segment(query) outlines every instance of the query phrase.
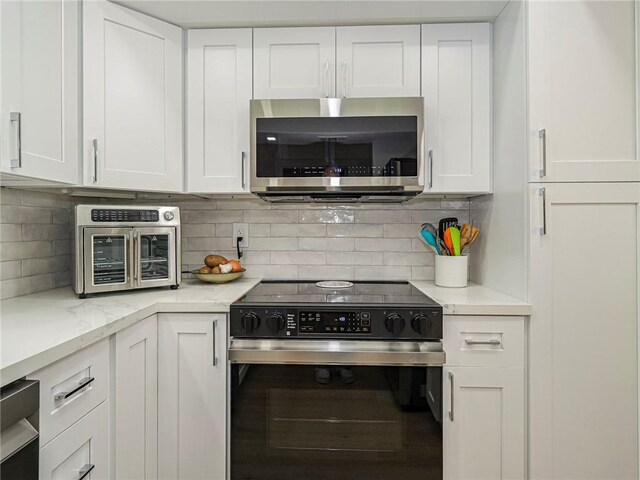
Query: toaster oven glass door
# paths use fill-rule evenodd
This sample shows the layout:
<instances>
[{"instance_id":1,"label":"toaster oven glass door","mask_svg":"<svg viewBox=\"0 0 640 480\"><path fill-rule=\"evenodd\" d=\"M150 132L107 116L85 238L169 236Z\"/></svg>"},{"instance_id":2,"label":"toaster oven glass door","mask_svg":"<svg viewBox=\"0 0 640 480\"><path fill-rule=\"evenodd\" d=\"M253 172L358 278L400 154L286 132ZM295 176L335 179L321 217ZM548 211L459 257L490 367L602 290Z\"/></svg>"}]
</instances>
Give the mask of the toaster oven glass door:
<instances>
[{"instance_id":1,"label":"toaster oven glass door","mask_svg":"<svg viewBox=\"0 0 640 480\"><path fill-rule=\"evenodd\" d=\"M128 228L85 228L84 233L84 291L87 293L118 290L133 288L133 280L131 276L132 253L131 249L132 237L132 230Z\"/></svg>"},{"instance_id":2,"label":"toaster oven glass door","mask_svg":"<svg viewBox=\"0 0 640 480\"><path fill-rule=\"evenodd\" d=\"M176 249L175 228L158 227L134 228L134 241L136 268L134 279L136 288L143 287L172 285L176 283L175 261Z\"/></svg>"}]
</instances>

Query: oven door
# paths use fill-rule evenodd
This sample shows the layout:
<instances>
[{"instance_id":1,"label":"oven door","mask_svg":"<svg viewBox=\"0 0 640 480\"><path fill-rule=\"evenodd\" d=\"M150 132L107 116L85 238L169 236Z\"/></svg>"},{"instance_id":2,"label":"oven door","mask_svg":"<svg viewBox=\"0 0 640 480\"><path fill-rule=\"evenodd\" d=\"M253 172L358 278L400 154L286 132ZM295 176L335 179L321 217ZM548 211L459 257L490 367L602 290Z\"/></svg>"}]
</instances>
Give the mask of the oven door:
<instances>
[{"instance_id":1,"label":"oven door","mask_svg":"<svg viewBox=\"0 0 640 480\"><path fill-rule=\"evenodd\" d=\"M347 478L351 480L426 479L441 479L443 464L440 413L432 410L427 399L427 372L434 378L442 378L443 351L421 351L420 344L415 342L381 342L232 340L229 355L231 367L230 479L235 480L261 479L266 480ZM309 343L309 348L303 352L304 342Z\"/></svg>"},{"instance_id":2,"label":"oven door","mask_svg":"<svg viewBox=\"0 0 640 480\"><path fill-rule=\"evenodd\" d=\"M140 227L133 230L134 257L134 269L133 276L134 288L141 288L176 285L176 229L171 227Z\"/></svg>"},{"instance_id":3,"label":"oven door","mask_svg":"<svg viewBox=\"0 0 640 480\"><path fill-rule=\"evenodd\" d=\"M124 290L133 288L133 280L131 274L131 267L133 259L132 250L132 228L84 228L83 232L84 252L83 260L84 276L84 293L89 293Z\"/></svg>"}]
</instances>

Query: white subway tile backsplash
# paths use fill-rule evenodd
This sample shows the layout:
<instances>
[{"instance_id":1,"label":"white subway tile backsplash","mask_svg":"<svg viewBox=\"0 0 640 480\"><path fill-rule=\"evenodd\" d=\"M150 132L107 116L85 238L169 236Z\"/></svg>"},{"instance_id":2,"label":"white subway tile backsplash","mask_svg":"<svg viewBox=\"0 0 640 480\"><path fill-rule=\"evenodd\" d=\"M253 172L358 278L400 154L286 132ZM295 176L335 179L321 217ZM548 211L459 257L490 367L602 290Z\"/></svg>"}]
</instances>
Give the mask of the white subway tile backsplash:
<instances>
[{"instance_id":1,"label":"white subway tile backsplash","mask_svg":"<svg viewBox=\"0 0 640 480\"><path fill-rule=\"evenodd\" d=\"M383 230L382 225L372 224L328 224L326 234L330 237L379 237L383 236Z\"/></svg>"},{"instance_id":2,"label":"white subway tile backsplash","mask_svg":"<svg viewBox=\"0 0 640 480\"><path fill-rule=\"evenodd\" d=\"M298 242L298 238L278 237L269 237L267 238L263 238L256 240L250 242L251 250L261 250L263 251L268 250L272 251L291 250L298 250L299 246Z\"/></svg>"},{"instance_id":3,"label":"white subway tile backsplash","mask_svg":"<svg viewBox=\"0 0 640 480\"><path fill-rule=\"evenodd\" d=\"M421 266L434 265L434 253L406 252L392 252L388 251L383 253L383 264L386 265L415 266Z\"/></svg>"},{"instance_id":4,"label":"white subway tile backsplash","mask_svg":"<svg viewBox=\"0 0 640 480\"><path fill-rule=\"evenodd\" d=\"M326 279L347 280L353 280L355 279L353 266L319 266L299 265L299 279L316 280Z\"/></svg>"},{"instance_id":5,"label":"white subway tile backsplash","mask_svg":"<svg viewBox=\"0 0 640 480\"><path fill-rule=\"evenodd\" d=\"M411 279L411 267L405 266L355 266L355 278L365 280L404 280Z\"/></svg>"},{"instance_id":6,"label":"white subway tile backsplash","mask_svg":"<svg viewBox=\"0 0 640 480\"><path fill-rule=\"evenodd\" d=\"M354 223L355 219L355 215L353 210L342 210L333 208L329 209L317 210L306 209L302 208L299 212L299 221L302 223Z\"/></svg>"},{"instance_id":7,"label":"white subway tile backsplash","mask_svg":"<svg viewBox=\"0 0 640 480\"><path fill-rule=\"evenodd\" d=\"M326 263L326 252L294 251L275 251L271 253L271 264L286 265L292 264L303 265L322 265Z\"/></svg>"},{"instance_id":8,"label":"white subway tile backsplash","mask_svg":"<svg viewBox=\"0 0 640 480\"><path fill-rule=\"evenodd\" d=\"M338 251L354 251L354 239L350 238L324 238L300 238L299 245L300 250L306 250L315 251L324 250L333 252Z\"/></svg>"},{"instance_id":9,"label":"white subway tile backsplash","mask_svg":"<svg viewBox=\"0 0 640 480\"><path fill-rule=\"evenodd\" d=\"M332 265L383 265L383 252L355 252L327 252L327 264Z\"/></svg>"},{"instance_id":10,"label":"white subway tile backsplash","mask_svg":"<svg viewBox=\"0 0 640 480\"><path fill-rule=\"evenodd\" d=\"M380 224L391 223L401 224L403 223L411 223L411 211L397 210L363 210L355 212L355 219L356 223Z\"/></svg>"},{"instance_id":11,"label":"white subway tile backsplash","mask_svg":"<svg viewBox=\"0 0 640 480\"><path fill-rule=\"evenodd\" d=\"M297 211L293 210L267 210L262 209L258 210L244 210L244 221L251 224L260 223L296 223L298 218Z\"/></svg>"},{"instance_id":12,"label":"white subway tile backsplash","mask_svg":"<svg viewBox=\"0 0 640 480\"><path fill-rule=\"evenodd\" d=\"M12 261L6 261L0 262L0 280L6 280L11 279L18 278L22 276L22 262L19 260Z\"/></svg>"},{"instance_id":13,"label":"white subway tile backsplash","mask_svg":"<svg viewBox=\"0 0 640 480\"><path fill-rule=\"evenodd\" d=\"M22 240L21 229L21 224L2 224L0 227L0 242L11 242L18 241Z\"/></svg>"},{"instance_id":14,"label":"white subway tile backsplash","mask_svg":"<svg viewBox=\"0 0 640 480\"><path fill-rule=\"evenodd\" d=\"M295 223L289 224L282 224L279 223L271 225L271 235L276 236L301 237L322 237L327 236L327 228L335 225L315 224L299 224Z\"/></svg>"},{"instance_id":15,"label":"white subway tile backsplash","mask_svg":"<svg viewBox=\"0 0 640 480\"><path fill-rule=\"evenodd\" d=\"M411 251L411 239L405 238L379 238L375 239L367 238L357 238L355 241L355 246L357 251L391 251L404 252Z\"/></svg>"}]
</instances>

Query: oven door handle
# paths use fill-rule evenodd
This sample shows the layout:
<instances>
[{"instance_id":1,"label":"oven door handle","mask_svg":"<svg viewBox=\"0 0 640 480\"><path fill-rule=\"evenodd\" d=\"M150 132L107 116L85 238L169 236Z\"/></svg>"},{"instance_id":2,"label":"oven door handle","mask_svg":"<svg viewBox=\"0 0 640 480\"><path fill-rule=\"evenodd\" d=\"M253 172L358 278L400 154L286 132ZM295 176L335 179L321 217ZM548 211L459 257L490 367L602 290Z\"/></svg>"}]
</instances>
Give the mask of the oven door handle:
<instances>
[{"instance_id":1,"label":"oven door handle","mask_svg":"<svg viewBox=\"0 0 640 480\"><path fill-rule=\"evenodd\" d=\"M445 353L440 342L420 342L341 340L293 340L237 339L231 339L229 350L229 359L231 363L242 364L286 364L309 365L352 365L375 366L443 366L445 362Z\"/></svg>"}]
</instances>

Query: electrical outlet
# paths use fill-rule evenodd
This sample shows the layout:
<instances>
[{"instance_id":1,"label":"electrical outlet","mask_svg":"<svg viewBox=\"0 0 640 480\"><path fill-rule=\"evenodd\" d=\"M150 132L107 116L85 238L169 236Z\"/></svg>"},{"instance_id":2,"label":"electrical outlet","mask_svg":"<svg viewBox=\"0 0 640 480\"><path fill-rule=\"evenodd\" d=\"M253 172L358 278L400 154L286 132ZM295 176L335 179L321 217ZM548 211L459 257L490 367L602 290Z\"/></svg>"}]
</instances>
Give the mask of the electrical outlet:
<instances>
[{"instance_id":1,"label":"electrical outlet","mask_svg":"<svg viewBox=\"0 0 640 480\"><path fill-rule=\"evenodd\" d=\"M233 226L232 247L236 247L236 239L239 237L243 237L242 241L240 241L239 246L245 248L249 246L249 228L247 223L234 223Z\"/></svg>"}]
</instances>

